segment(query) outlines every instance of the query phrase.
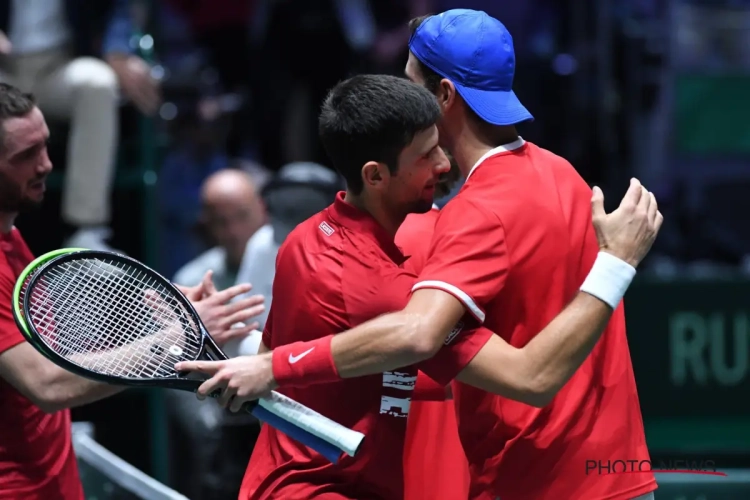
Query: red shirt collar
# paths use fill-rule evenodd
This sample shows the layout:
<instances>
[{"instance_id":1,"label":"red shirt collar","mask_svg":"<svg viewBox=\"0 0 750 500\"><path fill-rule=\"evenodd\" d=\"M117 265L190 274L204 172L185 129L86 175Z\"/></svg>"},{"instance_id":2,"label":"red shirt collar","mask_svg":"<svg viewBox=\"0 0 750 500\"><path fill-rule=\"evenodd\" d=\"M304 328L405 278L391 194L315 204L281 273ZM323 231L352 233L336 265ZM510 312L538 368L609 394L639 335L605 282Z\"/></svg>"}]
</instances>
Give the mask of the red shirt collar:
<instances>
[{"instance_id":1,"label":"red shirt collar","mask_svg":"<svg viewBox=\"0 0 750 500\"><path fill-rule=\"evenodd\" d=\"M388 256L392 260L399 266L407 259L396 245L392 236L369 214L355 207L344 200L345 192L341 191L337 195L333 203L328 210L331 217L336 223L351 230L357 234L366 236L373 240Z\"/></svg>"}]
</instances>

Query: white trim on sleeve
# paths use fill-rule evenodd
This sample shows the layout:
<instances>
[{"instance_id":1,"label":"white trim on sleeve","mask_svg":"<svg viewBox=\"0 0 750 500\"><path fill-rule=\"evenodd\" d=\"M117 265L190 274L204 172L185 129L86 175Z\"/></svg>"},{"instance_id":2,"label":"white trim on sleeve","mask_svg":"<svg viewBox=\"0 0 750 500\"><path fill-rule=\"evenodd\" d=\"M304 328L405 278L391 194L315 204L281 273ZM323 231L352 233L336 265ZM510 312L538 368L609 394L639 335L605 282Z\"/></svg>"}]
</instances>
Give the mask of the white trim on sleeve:
<instances>
[{"instance_id":1,"label":"white trim on sleeve","mask_svg":"<svg viewBox=\"0 0 750 500\"><path fill-rule=\"evenodd\" d=\"M440 289L456 297L479 322L484 324L485 314L477 305L470 296L457 287L448 283L441 281L426 280L413 285L412 292L420 289L429 288Z\"/></svg>"}]
</instances>

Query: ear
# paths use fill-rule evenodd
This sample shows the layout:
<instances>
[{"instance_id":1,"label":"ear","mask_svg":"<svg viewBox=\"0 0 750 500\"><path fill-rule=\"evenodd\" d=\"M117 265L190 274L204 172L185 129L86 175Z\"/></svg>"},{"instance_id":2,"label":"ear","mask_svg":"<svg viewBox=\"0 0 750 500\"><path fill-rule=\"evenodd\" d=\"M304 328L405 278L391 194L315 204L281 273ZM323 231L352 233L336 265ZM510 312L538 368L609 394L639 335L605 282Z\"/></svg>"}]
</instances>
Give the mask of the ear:
<instances>
[{"instance_id":1,"label":"ear","mask_svg":"<svg viewBox=\"0 0 750 500\"><path fill-rule=\"evenodd\" d=\"M450 80L443 78L440 83L439 87L438 87L436 96L442 112L445 113L453 107L456 101L457 93L454 84Z\"/></svg>"},{"instance_id":2,"label":"ear","mask_svg":"<svg viewBox=\"0 0 750 500\"><path fill-rule=\"evenodd\" d=\"M363 166L361 171L364 187L371 189L377 189L385 183L387 183L390 177L390 172L385 164L372 161L370 161Z\"/></svg>"}]
</instances>

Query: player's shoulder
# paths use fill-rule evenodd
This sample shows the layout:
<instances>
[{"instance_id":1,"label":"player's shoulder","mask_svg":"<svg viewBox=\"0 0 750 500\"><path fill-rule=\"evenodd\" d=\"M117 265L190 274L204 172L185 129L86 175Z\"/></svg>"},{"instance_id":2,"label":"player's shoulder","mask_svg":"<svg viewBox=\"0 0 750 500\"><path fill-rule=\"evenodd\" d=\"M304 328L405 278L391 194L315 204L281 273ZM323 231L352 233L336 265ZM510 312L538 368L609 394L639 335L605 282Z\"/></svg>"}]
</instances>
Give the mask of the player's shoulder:
<instances>
[{"instance_id":1,"label":"player's shoulder","mask_svg":"<svg viewBox=\"0 0 750 500\"><path fill-rule=\"evenodd\" d=\"M547 168L553 167L571 169L574 174L575 170L567 159L553 152L528 141L524 141L522 147L510 151L506 151L490 156L479 164L470 175L470 179L476 175L477 180L481 177L507 177L509 181L514 179L520 182L525 182L524 173L533 171L528 169L535 165L543 165ZM476 182L472 183L467 181L467 185L476 188L487 183Z\"/></svg>"},{"instance_id":2,"label":"player's shoulder","mask_svg":"<svg viewBox=\"0 0 750 500\"><path fill-rule=\"evenodd\" d=\"M9 239L11 244L15 249L20 251L28 257L33 257L29 248L19 229L13 225L9 234L10 238Z\"/></svg>"},{"instance_id":3,"label":"player's shoulder","mask_svg":"<svg viewBox=\"0 0 750 500\"><path fill-rule=\"evenodd\" d=\"M497 221L497 205L504 201L493 197L493 203L488 203L489 198L471 189L464 189L462 188L446 205L435 214L435 226L443 225L447 223L454 224L462 224L475 225L484 221Z\"/></svg>"},{"instance_id":4,"label":"player's shoulder","mask_svg":"<svg viewBox=\"0 0 750 500\"><path fill-rule=\"evenodd\" d=\"M347 250L348 236L345 228L337 224L330 215L328 209L324 209L296 226L284 240L279 249L277 266L286 261L304 259L313 265L324 261L328 267L349 253Z\"/></svg>"},{"instance_id":5,"label":"player's shoulder","mask_svg":"<svg viewBox=\"0 0 750 500\"><path fill-rule=\"evenodd\" d=\"M583 180L582 178L570 161L563 157L551 151L532 144L530 150L532 155L542 162L542 164L553 171L557 179L566 178L564 179L576 182Z\"/></svg>"},{"instance_id":6,"label":"player's shoulder","mask_svg":"<svg viewBox=\"0 0 750 500\"><path fill-rule=\"evenodd\" d=\"M280 252L289 247L308 246L312 243L321 242L316 236L322 235L333 235L334 232L327 221L327 214L328 210L324 209L305 220L292 229L286 237L280 247ZM314 248L309 248L309 250L314 250Z\"/></svg>"},{"instance_id":7,"label":"player's shoulder","mask_svg":"<svg viewBox=\"0 0 750 500\"><path fill-rule=\"evenodd\" d=\"M532 143L529 143L529 154L536 157L542 158L555 164L567 166L572 166L570 162L567 159L552 151Z\"/></svg>"}]
</instances>

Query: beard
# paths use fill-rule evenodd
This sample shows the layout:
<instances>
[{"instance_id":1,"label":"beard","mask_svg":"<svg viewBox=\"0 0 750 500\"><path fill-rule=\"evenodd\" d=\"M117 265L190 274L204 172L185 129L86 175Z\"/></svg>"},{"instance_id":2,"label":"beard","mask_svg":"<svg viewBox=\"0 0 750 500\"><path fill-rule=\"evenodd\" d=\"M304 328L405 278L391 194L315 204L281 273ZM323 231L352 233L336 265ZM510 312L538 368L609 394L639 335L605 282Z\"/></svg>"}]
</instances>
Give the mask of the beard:
<instances>
[{"instance_id":1,"label":"beard","mask_svg":"<svg viewBox=\"0 0 750 500\"><path fill-rule=\"evenodd\" d=\"M7 213L15 213L28 211L38 208L41 204L42 199L38 201L27 198L23 195L23 191L16 181L12 180L5 174L0 171L0 212Z\"/></svg>"},{"instance_id":2,"label":"beard","mask_svg":"<svg viewBox=\"0 0 750 500\"><path fill-rule=\"evenodd\" d=\"M434 201L421 199L415 202L410 212L411 213L423 214L429 212L432 208Z\"/></svg>"}]
</instances>

